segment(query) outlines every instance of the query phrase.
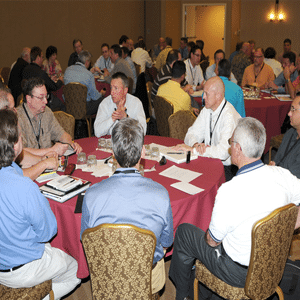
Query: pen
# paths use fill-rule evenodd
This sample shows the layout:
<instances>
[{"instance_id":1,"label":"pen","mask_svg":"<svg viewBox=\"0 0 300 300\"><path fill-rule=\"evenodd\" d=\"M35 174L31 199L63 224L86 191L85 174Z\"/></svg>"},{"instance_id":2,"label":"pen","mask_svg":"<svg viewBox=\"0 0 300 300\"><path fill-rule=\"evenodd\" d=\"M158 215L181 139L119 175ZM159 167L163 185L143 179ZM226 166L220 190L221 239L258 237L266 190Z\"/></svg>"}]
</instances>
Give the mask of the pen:
<instances>
[{"instance_id":1,"label":"pen","mask_svg":"<svg viewBox=\"0 0 300 300\"><path fill-rule=\"evenodd\" d=\"M69 145L73 150L75 150L73 146L69 143L60 141L57 141L58 143L65 144Z\"/></svg>"},{"instance_id":2,"label":"pen","mask_svg":"<svg viewBox=\"0 0 300 300\"><path fill-rule=\"evenodd\" d=\"M167 154L184 154L184 152L167 152Z\"/></svg>"}]
</instances>

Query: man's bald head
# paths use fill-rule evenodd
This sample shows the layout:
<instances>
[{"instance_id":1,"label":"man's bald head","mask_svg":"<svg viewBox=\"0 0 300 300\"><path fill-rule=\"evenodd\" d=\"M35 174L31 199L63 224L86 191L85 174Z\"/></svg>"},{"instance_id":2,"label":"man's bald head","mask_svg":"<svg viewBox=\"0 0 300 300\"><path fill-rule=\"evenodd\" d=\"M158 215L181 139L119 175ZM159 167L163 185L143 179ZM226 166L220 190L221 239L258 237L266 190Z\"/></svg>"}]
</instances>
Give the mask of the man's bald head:
<instances>
[{"instance_id":1,"label":"man's bald head","mask_svg":"<svg viewBox=\"0 0 300 300\"><path fill-rule=\"evenodd\" d=\"M21 55L21 56L26 62L30 63L30 55L31 49L27 47L26 47L24 48L23 49Z\"/></svg>"},{"instance_id":2,"label":"man's bald head","mask_svg":"<svg viewBox=\"0 0 300 300\"><path fill-rule=\"evenodd\" d=\"M251 52L251 47L249 43L248 42L244 42L246 43L243 43L241 50L248 56L250 56Z\"/></svg>"},{"instance_id":3,"label":"man's bald head","mask_svg":"<svg viewBox=\"0 0 300 300\"><path fill-rule=\"evenodd\" d=\"M205 101L205 106L207 109L211 109L214 111L218 108L224 98L225 92L225 87L223 82L220 78L216 76L211 78L205 83L203 97Z\"/></svg>"}]
</instances>

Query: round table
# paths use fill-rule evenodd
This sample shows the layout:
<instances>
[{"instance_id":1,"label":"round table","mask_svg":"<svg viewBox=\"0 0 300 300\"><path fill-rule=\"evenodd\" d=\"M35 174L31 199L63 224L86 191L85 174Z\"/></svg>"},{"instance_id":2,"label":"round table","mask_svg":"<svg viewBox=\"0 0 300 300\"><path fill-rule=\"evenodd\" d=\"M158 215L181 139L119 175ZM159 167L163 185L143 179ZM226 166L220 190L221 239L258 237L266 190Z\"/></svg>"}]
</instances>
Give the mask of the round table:
<instances>
[{"instance_id":1,"label":"round table","mask_svg":"<svg viewBox=\"0 0 300 300\"><path fill-rule=\"evenodd\" d=\"M152 179L161 184L168 190L170 198L173 216L174 234L178 226L183 223L191 223L205 230L207 229L209 225L217 191L221 184L225 182L224 167L220 160L216 159L199 157L188 164L184 163L176 166L203 173L203 175L190 182L190 183L206 190L194 195L190 195L169 186L178 181L176 180L159 175L160 172L175 164L169 160L166 165L162 166L156 163L155 168L156 172L145 172L145 176ZM89 274L87 263L80 239L81 213L74 213L77 201L77 196L65 202L61 203L49 199L50 206L56 217L58 226L58 232L55 238L51 241L51 245L61 249L75 258L78 263L78 278L86 278ZM87 155L94 154L98 157L103 156L103 151L96 150L98 139L95 137L77 140ZM155 143L166 146L172 146L183 142L180 140L164 137L152 136L145 136L145 144ZM81 170L76 170L73 175L90 181L94 184L108 177L95 177L88 173ZM76 163L77 155L74 155L69 158L69 162Z\"/></svg>"}]
</instances>

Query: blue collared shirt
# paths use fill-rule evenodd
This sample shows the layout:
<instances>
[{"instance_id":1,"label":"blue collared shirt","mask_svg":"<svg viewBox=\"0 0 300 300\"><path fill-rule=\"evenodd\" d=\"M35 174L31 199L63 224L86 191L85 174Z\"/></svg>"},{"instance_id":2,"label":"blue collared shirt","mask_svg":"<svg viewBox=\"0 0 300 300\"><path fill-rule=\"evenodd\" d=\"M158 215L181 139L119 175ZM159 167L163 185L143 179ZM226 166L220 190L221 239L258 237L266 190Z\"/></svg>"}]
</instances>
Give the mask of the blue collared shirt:
<instances>
[{"instance_id":1,"label":"blue collared shirt","mask_svg":"<svg viewBox=\"0 0 300 300\"><path fill-rule=\"evenodd\" d=\"M247 173L259 168L265 165L263 163L260 159L252 163L248 164L244 166L239 169L236 175L237 176L241 174Z\"/></svg>"},{"instance_id":2,"label":"blue collared shirt","mask_svg":"<svg viewBox=\"0 0 300 300\"><path fill-rule=\"evenodd\" d=\"M286 81L284 77L283 72L281 72L276 79L272 82L278 86L278 88L277 90L279 94L285 94L286 92L285 87L282 85L285 85ZM292 83L298 76L298 72L296 69L295 72L291 74L290 79Z\"/></svg>"},{"instance_id":3,"label":"blue collared shirt","mask_svg":"<svg viewBox=\"0 0 300 300\"><path fill-rule=\"evenodd\" d=\"M0 269L3 270L7 269L36 260L42 257L45 247L44 243L48 242L57 232L57 225L55 217L46 198L41 193L37 185L28 178L23 176L22 169L13 162L11 166L1 168L0 171L0 260Z\"/></svg>"},{"instance_id":4,"label":"blue collared shirt","mask_svg":"<svg viewBox=\"0 0 300 300\"><path fill-rule=\"evenodd\" d=\"M87 190L84 198L82 210L81 236L85 229L95 227L98 225L105 223L131 224L146 229L150 230L155 234L157 241L153 262L153 264L160 260L164 256L163 247L168 247L172 245L173 241L173 220L171 207L168 192L164 187L150 179L143 177L138 172L126 174L122 173L115 174L109 178L97 183ZM118 171L131 170L137 170L133 168L119 168Z\"/></svg>"},{"instance_id":5,"label":"blue collared shirt","mask_svg":"<svg viewBox=\"0 0 300 300\"><path fill-rule=\"evenodd\" d=\"M71 82L78 82L86 86L87 86L87 102L91 101L92 100L98 100L98 99L103 96L98 91L96 88L94 76L82 63L78 62L76 64L71 66L66 69L64 76L64 81L65 85Z\"/></svg>"}]
</instances>

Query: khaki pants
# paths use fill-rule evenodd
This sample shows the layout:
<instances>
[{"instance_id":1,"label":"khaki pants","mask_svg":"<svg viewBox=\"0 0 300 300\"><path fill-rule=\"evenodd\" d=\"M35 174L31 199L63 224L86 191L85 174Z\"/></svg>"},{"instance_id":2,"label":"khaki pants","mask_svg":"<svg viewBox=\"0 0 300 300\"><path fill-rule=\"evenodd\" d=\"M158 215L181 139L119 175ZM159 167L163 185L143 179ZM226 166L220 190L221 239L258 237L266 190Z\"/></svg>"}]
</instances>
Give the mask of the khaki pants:
<instances>
[{"instance_id":1,"label":"khaki pants","mask_svg":"<svg viewBox=\"0 0 300 300\"><path fill-rule=\"evenodd\" d=\"M165 267L164 258L163 258L159 261L158 261L156 265L152 271L152 294L154 294L161 290L164 287L166 278L165 275Z\"/></svg>"}]
</instances>

